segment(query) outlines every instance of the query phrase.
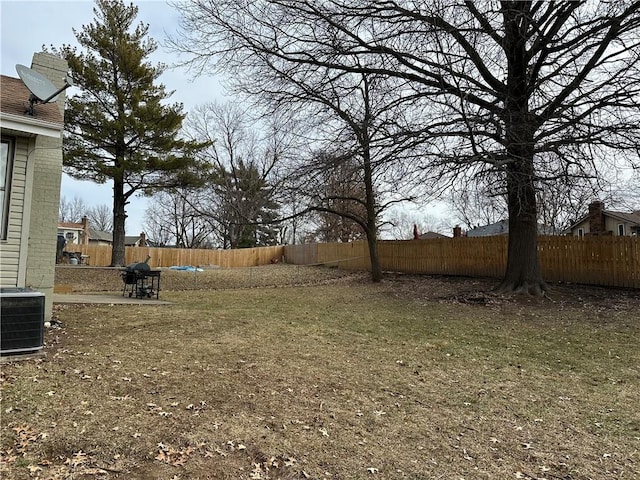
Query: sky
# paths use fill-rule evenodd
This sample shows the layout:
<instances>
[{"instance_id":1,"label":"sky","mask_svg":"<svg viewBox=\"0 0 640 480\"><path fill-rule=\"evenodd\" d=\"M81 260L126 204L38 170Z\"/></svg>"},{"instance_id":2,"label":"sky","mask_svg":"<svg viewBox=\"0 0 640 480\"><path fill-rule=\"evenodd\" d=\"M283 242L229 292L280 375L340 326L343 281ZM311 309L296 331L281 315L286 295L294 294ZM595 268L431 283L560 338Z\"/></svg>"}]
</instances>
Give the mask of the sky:
<instances>
[{"instance_id":1,"label":"sky","mask_svg":"<svg viewBox=\"0 0 640 480\"><path fill-rule=\"evenodd\" d=\"M85 0L65 1L34 1L24 0L14 1L0 0L1 42L0 54L1 74L17 78L16 63L30 67L33 53L42 51L43 45L60 47L64 44L77 45L72 29L80 30L94 19L94 2ZM168 102L182 102L187 113L198 105L214 101L225 101L225 94L218 78L210 77L191 78L190 74L183 69L169 69L159 78L169 91L174 91ZM139 7L137 20L149 25L149 36L158 42L158 49L149 58L153 64L162 63L169 65L175 62L176 57L163 46L168 34L172 35L177 29L179 22L179 13L165 2L150 0L139 0L132 2ZM75 180L63 173L61 193L69 202L76 197L82 199L87 206L106 205L112 208L112 182L101 185L92 182ZM126 234L136 235L143 231L144 216L148 203L146 198L135 196L127 208Z\"/></svg>"}]
</instances>

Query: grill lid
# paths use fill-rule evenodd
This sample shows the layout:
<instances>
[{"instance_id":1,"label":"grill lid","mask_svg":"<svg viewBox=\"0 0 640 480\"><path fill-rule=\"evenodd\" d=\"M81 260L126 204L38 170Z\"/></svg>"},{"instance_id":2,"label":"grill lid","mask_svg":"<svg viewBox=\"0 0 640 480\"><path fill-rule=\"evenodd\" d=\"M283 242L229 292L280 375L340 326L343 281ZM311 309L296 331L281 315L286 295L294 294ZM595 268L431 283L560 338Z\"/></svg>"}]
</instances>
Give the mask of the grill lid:
<instances>
[{"instance_id":1,"label":"grill lid","mask_svg":"<svg viewBox=\"0 0 640 480\"><path fill-rule=\"evenodd\" d=\"M131 271L150 271L151 268L148 264L149 259L152 258L148 254L147 257L144 262L132 263L128 265L127 264L126 270Z\"/></svg>"}]
</instances>

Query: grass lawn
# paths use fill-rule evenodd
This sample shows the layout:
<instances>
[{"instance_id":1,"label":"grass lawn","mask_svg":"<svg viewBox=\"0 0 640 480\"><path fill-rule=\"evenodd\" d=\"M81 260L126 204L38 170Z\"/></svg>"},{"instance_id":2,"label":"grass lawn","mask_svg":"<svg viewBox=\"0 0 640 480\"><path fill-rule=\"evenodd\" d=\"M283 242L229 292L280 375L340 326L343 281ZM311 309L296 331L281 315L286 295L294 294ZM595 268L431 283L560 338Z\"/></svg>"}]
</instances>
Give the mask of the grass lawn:
<instances>
[{"instance_id":1,"label":"grass lawn","mask_svg":"<svg viewBox=\"0 0 640 480\"><path fill-rule=\"evenodd\" d=\"M57 313L63 327L48 330L45 358L2 365L1 478L251 479L397 479L640 479L640 330L638 293L574 288L545 300L483 296L483 282L399 276L374 285L359 279L335 280L317 285L213 290L163 291L161 297L173 305L101 305L60 307Z\"/></svg>"}]
</instances>

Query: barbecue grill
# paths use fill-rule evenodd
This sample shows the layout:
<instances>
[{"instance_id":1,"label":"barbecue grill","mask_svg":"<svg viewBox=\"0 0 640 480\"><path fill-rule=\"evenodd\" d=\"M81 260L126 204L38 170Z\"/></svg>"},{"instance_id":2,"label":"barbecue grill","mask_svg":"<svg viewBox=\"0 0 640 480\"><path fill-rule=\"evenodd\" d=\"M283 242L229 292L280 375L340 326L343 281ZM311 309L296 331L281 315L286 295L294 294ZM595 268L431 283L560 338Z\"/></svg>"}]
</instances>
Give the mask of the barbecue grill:
<instances>
[{"instance_id":1,"label":"barbecue grill","mask_svg":"<svg viewBox=\"0 0 640 480\"><path fill-rule=\"evenodd\" d=\"M144 262L133 263L128 265L121 273L122 279L124 284L123 289L123 296L128 293L129 297L143 298L144 297L150 298L154 295L158 300L160 287L160 276L161 272L158 270L152 270L148 264L150 257L148 255Z\"/></svg>"}]
</instances>

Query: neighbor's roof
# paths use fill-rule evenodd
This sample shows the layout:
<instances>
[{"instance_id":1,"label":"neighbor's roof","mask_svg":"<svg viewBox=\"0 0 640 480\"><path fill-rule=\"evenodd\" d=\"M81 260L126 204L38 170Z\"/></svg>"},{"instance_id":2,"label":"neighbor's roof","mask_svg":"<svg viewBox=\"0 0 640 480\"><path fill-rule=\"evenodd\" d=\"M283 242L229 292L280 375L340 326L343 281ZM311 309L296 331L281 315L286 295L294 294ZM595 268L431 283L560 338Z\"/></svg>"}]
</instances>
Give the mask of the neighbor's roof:
<instances>
[{"instance_id":1,"label":"neighbor's roof","mask_svg":"<svg viewBox=\"0 0 640 480\"><path fill-rule=\"evenodd\" d=\"M504 235L508 234L509 230L508 220L502 220L493 224L483 226L479 226L470 230L468 230L467 235L469 237L478 237L500 235Z\"/></svg>"},{"instance_id":2,"label":"neighbor's roof","mask_svg":"<svg viewBox=\"0 0 640 480\"><path fill-rule=\"evenodd\" d=\"M638 211L630 213L628 212L622 212L606 210L603 210L603 215L607 216L635 225L640 226L640 212ZM585 214L575 222L569 226L567 230L570 231L585 221L589 218L589 214Z\"/></svg>"},{"instance_id":3,"label":"neighbor's roof","mask_svg":"<svg viewBox=\"0 0 640 480\"><path fill-rule=\"evenodd\" d=\"M89 232L89 236L90 240L95 240L99 241L112 242L113 238L112 233L110 232L103 231L91 229L90 227Z\"/></svg>"},{"instance_id":4,"label":"neighbor's roof","mask_svg":"<svg viewBox=\"0 0 640 480\"><path fill-rule=\"evenodd\" d=\"M472 229L467 232L467 237L481 237L490 236L507 235L509 232L509 222L505 219L490 225L480 226ZM552 235L557 234L551 226L537 223L537 231L538 235Z\"/></svg>"},{"instance_id":5,"label":"neighbor's roof","mask_svg":"<svg viewBox=\"0 0 640 480\"><path fill-rule=\"evenodd\" d=\"M2 122L2 127L5 128L33 134L47 134L47 132L39 130L37 127L45 127L45 130L56 130L59 137L59 132L63 127L63 119L57 103L53 102L46 104L37 104L34 109L35 113L33 117L26 113L30 92L21 79L0 75L0 119Z\"/></svg>"},{"instance_id":6,"label":"neighbor's roof","mask_svg":"<svg viewBox=\"0 0 640 480\"><path fill-rule=\"evenodd\" d=\"M429 231L429 232L424 233L419 235L418 239L424 240L425 239L447 238L451 238L447 236L436 232Z\"/></svg>"},{"instance_id":7,"label":"neighbor's roof","mask_svg":"<svg viewBox=\"0 0 640 480\"><path fill-rule=\"evenodd\" d=\"M611 211L606 211L603 213L610 215L610 216L621 220L630 223L635 224L640 226L640 212L635 212L631 213Z\"/></svg>"},{"instance_id":8,"label":"neighbor's roof","mask_svg":"<svg viewBox=\"0 0 640 480\"><path fill-rule=\"evenodd\" d=\"M84 227L82 223L64 222L58 222L58 228L61 229L67 229L82 230L85 228Z\"/></svg>"},{"instance_id":9,"label":"neighbor's roof","mask_svg":"<svg viewBox=\"0 0 640 480\"><path fill-rule=\"evenodd\" d=\"M136 245L134 244L140 240L140 235L135 235L137 236L125 236L125 245L129 246Z\"/></svg>"}]
</instances>

